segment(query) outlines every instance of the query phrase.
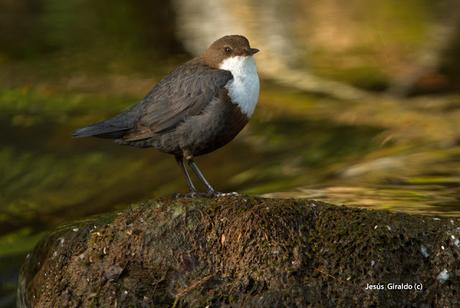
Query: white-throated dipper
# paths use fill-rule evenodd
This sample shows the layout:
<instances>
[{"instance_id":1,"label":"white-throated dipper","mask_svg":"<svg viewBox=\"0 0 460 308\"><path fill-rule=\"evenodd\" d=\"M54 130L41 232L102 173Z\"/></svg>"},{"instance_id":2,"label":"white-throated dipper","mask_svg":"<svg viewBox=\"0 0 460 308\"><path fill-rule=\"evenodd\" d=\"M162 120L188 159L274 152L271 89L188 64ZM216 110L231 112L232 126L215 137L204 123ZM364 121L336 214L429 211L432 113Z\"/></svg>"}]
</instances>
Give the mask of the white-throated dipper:
<instances>
[{"instance_id":1,"label":"white-throated dipper","mask_svg":"<svg viewBox=\"0 0 460 308\"><path fill-rule=\"evenodd\" d=\"M253 113L259 97L259 80L253 55L260 50L251 47L246 37L239 35L227 35L212 43L202 55L193 59L178 67L154 86L141 101L127 110L107 120L76 130L72 136L79 137L91 136L114 139L117 143L143 148L152 147L166 153L174 155L184 175L190 191L189 196L200 195L197 190L184 163L186 161L191 169L209 190L203 194L212 196L219 195L209 183L199 169L193 158L216 150L231 141L244 127Z\"/></svg>"}]
</instances>

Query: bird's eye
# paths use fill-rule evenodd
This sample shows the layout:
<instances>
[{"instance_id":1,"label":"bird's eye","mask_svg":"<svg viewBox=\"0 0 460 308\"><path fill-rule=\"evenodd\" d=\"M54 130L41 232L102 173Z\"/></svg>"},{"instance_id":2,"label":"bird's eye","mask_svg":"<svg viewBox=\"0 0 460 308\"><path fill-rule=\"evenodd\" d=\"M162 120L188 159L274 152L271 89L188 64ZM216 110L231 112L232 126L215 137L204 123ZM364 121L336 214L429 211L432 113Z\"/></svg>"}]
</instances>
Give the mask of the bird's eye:
<instances>
[{"instance_id":1,"label":"bird's eye","mask_svg":"<svg viewBox=\"0 0 460 308\"><path fill-rule=\"evenodd\" d=\"M229 47L225 47L224 50L226 53L229 53L233 50Z\"/></svg>"}]
</instances>

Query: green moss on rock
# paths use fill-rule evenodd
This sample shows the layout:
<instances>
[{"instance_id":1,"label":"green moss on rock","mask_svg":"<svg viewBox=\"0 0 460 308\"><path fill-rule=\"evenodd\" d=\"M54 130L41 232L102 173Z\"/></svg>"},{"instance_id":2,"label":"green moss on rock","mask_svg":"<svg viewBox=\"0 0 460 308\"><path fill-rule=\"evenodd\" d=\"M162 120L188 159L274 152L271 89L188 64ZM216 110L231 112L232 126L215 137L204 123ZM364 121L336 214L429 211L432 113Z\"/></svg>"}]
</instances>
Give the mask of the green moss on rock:
<instances>
[{"instance_id":1,"label":"green moss on rock","mask_svg":"<svg viewBox=\"0 0 460 308\"><path fill-rule=\"evenodd\" d=\"M239 306L352 306L422 304L449 306L459 304L460 291L460 221L456 219L440 219L379 211L346 208L308 200L267 199L242 196L210 199L164 199L145 202L121 213L81 224L62 228L44 239L26 260L20 278L19 299L21 307L52 307L103 306L140 307L156 305L181 307L234 305ZM385 284L391 283L421 283L424 290L365 290L366 284ZM449 279L439 279L439 274L446 269Z\"/></svg>"}]
</instances>

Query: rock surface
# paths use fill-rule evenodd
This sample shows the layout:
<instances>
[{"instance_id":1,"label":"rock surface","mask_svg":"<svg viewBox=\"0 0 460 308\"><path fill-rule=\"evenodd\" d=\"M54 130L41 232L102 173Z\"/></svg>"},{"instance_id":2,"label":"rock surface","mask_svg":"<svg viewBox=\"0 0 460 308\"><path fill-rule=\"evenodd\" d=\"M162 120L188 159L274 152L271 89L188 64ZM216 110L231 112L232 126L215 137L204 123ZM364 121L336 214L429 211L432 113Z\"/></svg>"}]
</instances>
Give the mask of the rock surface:
<instances>
[{"instance_id":1,"label":"rock surface","mask_svg":"<svg viewBox=\"0 0 460 308\"><path fill-rule=\"evenodd\" d=\"M148 201L121 212L62 227L44 239L26 259L19 282L19 307L84 307L219 306L226 305L251 307L308 306L403 306L408 304L434 306L455 306L460 304L460 219L427 217L333 206L308 200L267 199L243 196L208 199L164 199ZM411 289L402 290L390 289L391 283ZM383 289L366 290L367 283Z\"/></svg>"}]
</instances>

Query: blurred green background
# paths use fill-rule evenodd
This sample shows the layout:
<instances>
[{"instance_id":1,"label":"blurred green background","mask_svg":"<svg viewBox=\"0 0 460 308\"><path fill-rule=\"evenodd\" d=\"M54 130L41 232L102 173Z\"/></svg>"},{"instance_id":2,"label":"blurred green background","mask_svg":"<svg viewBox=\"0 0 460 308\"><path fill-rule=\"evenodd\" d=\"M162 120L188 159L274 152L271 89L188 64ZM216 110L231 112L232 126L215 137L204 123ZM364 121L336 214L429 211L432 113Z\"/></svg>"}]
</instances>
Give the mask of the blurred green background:
<instances>
[{"instance_id":1,"label":"blurred green background","mask_svg":"<svg viewBox=\"0 0 460 308\"><path fill-rule=\"evenodd\" d=\"M244 34L261 52L256 57L262 81L260 103L249 125L234 142L210 155L197 159L212 183L220 190L279 197L313 198L346 205L450 216L460 216L460 21L458 1L398 0L369 1L307 0L272 1L212 0L139 1L117 0L0 0L0 307L13 305L18 269L25 255L46 232L57 225L99 213L127 207L132 202L187 190L173 157L155 151L118 146L107 140L70 138L74 129L111 116L140 100L157 81L180 63L200 53L214 40L225 34Z\"/></svg>"}]
</instances>

